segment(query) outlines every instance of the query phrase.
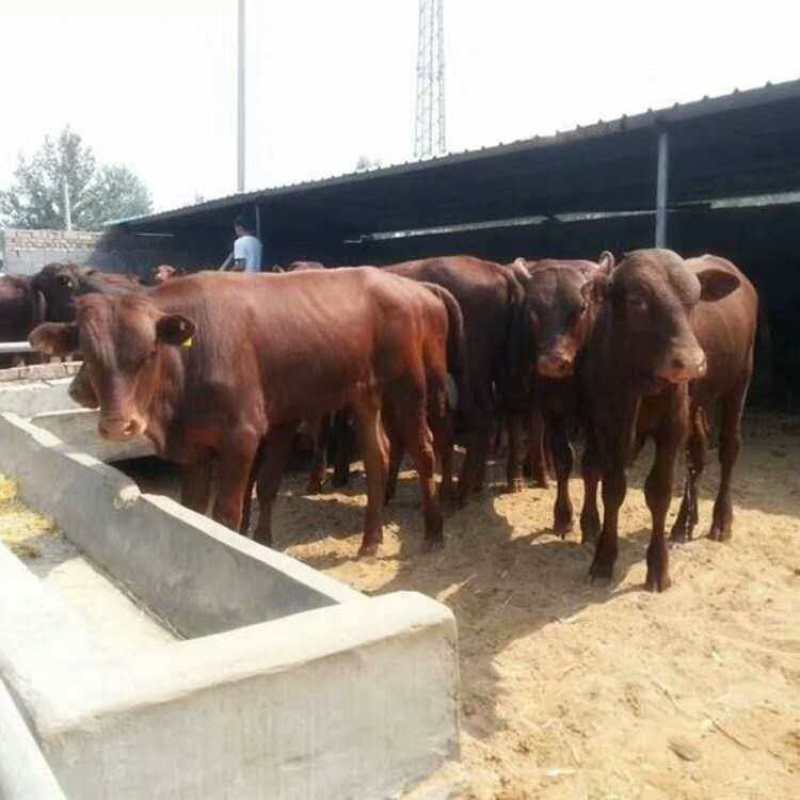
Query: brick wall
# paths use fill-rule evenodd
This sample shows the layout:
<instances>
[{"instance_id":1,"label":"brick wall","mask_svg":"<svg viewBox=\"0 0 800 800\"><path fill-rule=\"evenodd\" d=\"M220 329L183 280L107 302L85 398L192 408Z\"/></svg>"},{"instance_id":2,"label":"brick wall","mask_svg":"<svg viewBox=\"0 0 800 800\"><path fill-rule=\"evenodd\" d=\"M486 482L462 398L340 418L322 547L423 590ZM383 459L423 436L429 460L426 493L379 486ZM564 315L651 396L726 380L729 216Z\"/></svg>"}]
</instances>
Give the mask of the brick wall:
<instances>
[{"instance_id":1,"label":"brick wall","mask_svg":"<svg viewBox=\"0 0 800 800\"><path fill-rule=\"evenodd\" d=\"M5 272L28 275L35 273L44 265L55 261L85 263L89 261L102 234L94 232L51 230L28 230L8 228L3 231L3 265Z\"/></svg>"}]
</instances>

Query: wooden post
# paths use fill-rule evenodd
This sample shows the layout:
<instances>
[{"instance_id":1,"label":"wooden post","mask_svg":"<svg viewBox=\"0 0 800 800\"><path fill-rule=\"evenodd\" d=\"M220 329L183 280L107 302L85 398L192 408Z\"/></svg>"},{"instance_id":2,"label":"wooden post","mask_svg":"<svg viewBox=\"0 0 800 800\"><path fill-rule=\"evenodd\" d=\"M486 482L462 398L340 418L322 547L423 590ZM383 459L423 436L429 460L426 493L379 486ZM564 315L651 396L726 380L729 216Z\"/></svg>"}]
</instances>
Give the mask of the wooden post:
<instances>
[{"instance_id":1,"label":"wooden post","mask_svg":"<svg viewBox=\"0 0 800 800\"><path fill-rule=\"evenodd\" d=\"M667 232L669 161L669 149L668 134L666 130L661 130L658 135L657 177L656 196L655 248L663 248L667 246Z\"/></svg>"}]
</instances>

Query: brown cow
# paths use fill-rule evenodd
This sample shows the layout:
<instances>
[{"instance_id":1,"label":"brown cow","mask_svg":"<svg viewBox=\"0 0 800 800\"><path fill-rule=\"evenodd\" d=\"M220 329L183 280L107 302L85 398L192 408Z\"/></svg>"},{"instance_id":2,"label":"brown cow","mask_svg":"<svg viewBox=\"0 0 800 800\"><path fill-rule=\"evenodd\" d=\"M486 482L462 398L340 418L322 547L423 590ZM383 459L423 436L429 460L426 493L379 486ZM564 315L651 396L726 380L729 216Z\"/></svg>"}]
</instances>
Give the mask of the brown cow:
<instances>
[{"instance_id":1,"label":"brown cow","mask_svg":"<svg viewBox=\"0 0 800 800\"><path fill-rule=\"evenodd\" d=\"M604 518L590 573L593 578L610 579L618 552L618 515L626 493L626 469L639 443L652 436L656 449L653 466L645 482L645 497L652 516L652 534L647 553L646 589L661 592L669 587L668 551L664 533L666 516L670 503L676 457L686 440L689 424L689 382L703 377L707 370L707 358L693 330L691 320L701 300L707 305L720 301L741 285L737 275L714 264L695 271L673 251L655 249L629 252L613 272L605 289L606 299L601 308L588 342L582 380L590 414L584 467L587 505L581 519L589 539L600 522L595 500L597 483L602 478Z\"/></svg>"},{"instance_id":2,"label":"brown cow","mask_svg":"<svg viewBox=\"0 0 800 800\"><path fill-rule=\"evenodd\" d=\"M721 406L719 453L721 478L708 537L718 541L730 539L732 533L733 511L731 496L731 476L741 445L741 419L752 375L756 334L759 323L759 300L755 288L738 268L727 260L710 255L686 260L686 266L696 275L713 268L729 273L739 281L738 289L717 302L701 302L692 317L692 327L707 357L708 367L705 376L690 385L690 429L687 451L688 468L682 504L671 534L672 541L682 542L691 537L698 520L697 483L704 468L707 450L706 420L717 404Z\"/></svg>"},{"instance_id":3,"label":"brown cow","mask_svg":"<svg viewBox=\"0 0 800 800\"><path fill-rule=\"evenodd\" d=\"M570 434L578 426L581 416L580 387L577 372L602 301L602 289L614 264L613 256L605 251L598 262L545 259L537 261L515 261L517 268L524 267L527 277L523 277L526 295L526 324L518 333L525 338L522 349L535 373L532 401L530 447L537 452L533 463L539 462L543 474L545 461L544 430L546 426L557 482L557 494L554 510L554 532L564 537L573 527L573 512L568 482L574 464L574 452Z\"/></svg>"},{"instance_id":4,"label":"brown cow","mask_svg":"<svg viewBox=\"0 0 800 800\"><path fill-rule=\"evenodd\" d=\"M446 404L448 309L430 290L373 269L345 269L327 272L267 275L203 273L163 284L143 295L89 295L78 299L76 323L42 325L30 335L34 345L56 355L81 347L93 392L100 404L99 431L105 438L123 440L145 433L160 454L185 466L181 500L194 509L204 510L210 497L210 457L219 460L219 485L213 517L238 529L256 455L263 445L265 460L257 478L261 511L256 540L271 542L271 509L297 423L351 403L361 426L369 489L362 554L375 552L382 538L381 518L388 454L380 420L382 404L389 403L416 465L422 487L426 547L442 544L442 518L434 488L432 434L425 417L432 397Z\"/></svg>"},{"instance_id":5,"label":"brown cow","mask_svg":"<svg viewBox=\"0 0 800 800\"><path fill-rule=\"evenodd\" d=\"M33 328L45 320L46 306L43 295L33 287L30 277L2 273L0 277L0 342L16 342L25 341ZM38 360L38 356L27 354L0 354L0 368L11 367L18 363L32 363Z\"/></svg>"},{"instance_id":6,"label":"brown cow","mask_svg":"<svg viewBox=\"0 0 800 800\"><path fill-rule=\"evenodd\" d=\"M385 271L416 280L436 284L448 290L459 303L463 314L467 356L466 369L469 396L462 399L469 436L466 456L462 468L458 490L458 502L463 505L471 492L479 489L483 483L492 423L498 408L505 413L520 414L524 407L521 376L512 372L513 362L509 361L509 339L514 317L520 314L524 299L524 290L511 269L498 264L467 256L452 256L406 262L385 267ZM508 486L511 491L522 489L523 482L518 458L515 463L509 458Z\"/></svg>"}]
</instances>

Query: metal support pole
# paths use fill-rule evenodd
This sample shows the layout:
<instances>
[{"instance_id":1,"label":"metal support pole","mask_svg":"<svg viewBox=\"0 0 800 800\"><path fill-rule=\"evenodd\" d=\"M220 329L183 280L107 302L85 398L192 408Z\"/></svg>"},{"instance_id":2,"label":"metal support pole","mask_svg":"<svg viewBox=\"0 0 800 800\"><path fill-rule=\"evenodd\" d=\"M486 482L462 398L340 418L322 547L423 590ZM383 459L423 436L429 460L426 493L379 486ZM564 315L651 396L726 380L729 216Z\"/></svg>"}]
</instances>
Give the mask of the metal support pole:
<instances>
[{"instance_id":1,"label":"metal support pole","mask_svg":"<svg viewBox=\"0 0 800 800\"><path fill-rule=\"evenodd\" d=\"M238 62L237 85L237 191L241 193L245 190L245 57L245 46L246 42L245 31L245 14L246 0L239 0L238 5Z\"/></svg>"},{"instance_id":2,"label":"metal support pole","mask_svg":"<svg viewBox=\"0 0 800 800\"><path fill-rule=\"evenodd\" d=\"M261 225L260 208L257 202L254 206L254 212L256 231L256 237L261 241Z\"/></svg>"},{"instance_id":3,"label":"metal support pole","mask_svg":"<svg viewBox=\"0 0 800 800\"><path fill-rule=\"evenodd\" d=\"M62 181L63 189L64 214L65 230L70 231L72 230L71 211L71 204L68 181L65 174Z\"/></svg>"},{"instance_id":4,"label":"metal support pole","mask_svg":"<svg viewBox=\"0 0 800 800\"><path fill-rule=\"evenodd\" d=\"M661 130L658 136L657 177L656 196L656 214L655 237L655 247L662 248L667 247L667 219L669 158L668 135L667 130Z\"/></svg>"}]
</instances>

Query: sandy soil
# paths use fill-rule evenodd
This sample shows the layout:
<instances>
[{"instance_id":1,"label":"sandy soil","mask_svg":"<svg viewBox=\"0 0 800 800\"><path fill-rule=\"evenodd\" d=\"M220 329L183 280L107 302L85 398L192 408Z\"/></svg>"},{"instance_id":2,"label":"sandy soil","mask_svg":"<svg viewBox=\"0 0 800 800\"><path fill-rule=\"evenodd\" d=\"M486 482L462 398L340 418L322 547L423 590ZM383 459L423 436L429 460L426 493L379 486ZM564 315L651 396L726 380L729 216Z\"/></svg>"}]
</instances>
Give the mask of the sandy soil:
<instances>
[{"instance_id":1,"label":"sandy soil","mask_svg":"<svg viewBox=\"0 0 800 800\"><path fill-rule=\"evenodd\" d=\"M749 420L747 440L735 482L736 522L733 542L721 545L702 538L672 551L673 589L659 596L642 591L650 519L640 488L650 453L646 450L633 473L621 525L622 542L615 580L611 586L591 585L585 580L592 553L580 546L574 533L563 542L549 533L554 492L531 489L519 495L502 495L498 485L447 521L447 549L433 555L420 554L421 524L412 472L405 473L398 497L387 511L386 539L379 558L357 561L364 483L360 475L351 492L303 497L304 474L289 477L276 512L276 547L370 594L411 588L434 596L452 608L459 624L462 677L462 763L446 770L460 787L453 797L517 800L521 798L800 798L800 424L789 419L758 417ZM700 535L708 528L717 472L715 460L704 478ZM582 493L577 479L571 488L576 505Z\"/></svg>"}]
</instances>

